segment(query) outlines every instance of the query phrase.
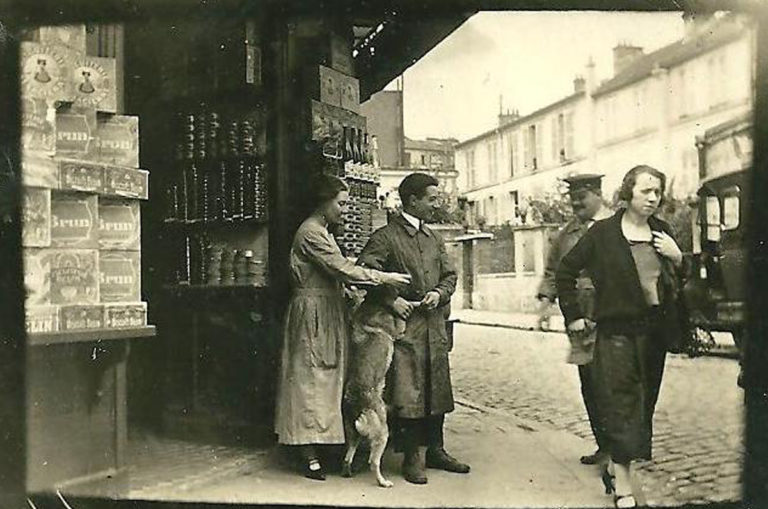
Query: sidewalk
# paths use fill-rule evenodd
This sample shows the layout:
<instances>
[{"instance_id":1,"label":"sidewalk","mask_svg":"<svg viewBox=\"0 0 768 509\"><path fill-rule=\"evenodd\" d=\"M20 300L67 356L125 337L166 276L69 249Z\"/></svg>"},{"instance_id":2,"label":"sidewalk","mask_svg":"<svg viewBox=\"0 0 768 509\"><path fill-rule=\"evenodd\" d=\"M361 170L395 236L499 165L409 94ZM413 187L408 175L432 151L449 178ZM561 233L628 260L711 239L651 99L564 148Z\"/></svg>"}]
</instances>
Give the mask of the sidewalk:
<instances>
[{"instance_id":1,"label":"sidewalk","mask_svg":"<svg viewBox=\"0 0 768 509\"><path fill-rule=\"evenodd\" d=\"M538 320L538 315L531 313L521 313L475 310L471 309L462 309L456 311L452 311L451 318L465 324L507 328L531 331L539 331ZM725 355L731 357L738 354L731 334L724 332L712 332L716 345L710 353L712 355ZM562 315L555 312L549 319L549 327L543 332L565 333L565 327Z\"/></svg>"},{"instance_id":2,"label":"sidewalk","mask_svg":"<svg viewBox=\"0 0 768 509\"><path fill-rule=\"evenodd\" d=\"M463 309L456 311L452 311L451 318L465 324L492 326L534 331L539 331L539 319L538 315L531 313L520 313L476 310L472 309ZM555 312L550 318L548 331L561 333L565 331L564 322L562 316Z\"/></svg>"},{"instance_id":3,"label":"sidewalk","mask_svg":"<svg viewBox=\"0 0 768 509\"><path fill-rule=\"evenodd\" d=\"M259 454L240 454L239 458L231 457L226 467L206 474L207 466L186 481L177 477L176 482L161 482L163 472L157 472L158 484L133 490L128 496L134 499L242 503L386 507L611 507L611 498L604 495L597 467L579 465L578 457L593 448L591 444L569 433L545 428L469 404L458 404L456 410L446 419L446 446L453 455L471 464L472 471L468 476L428 469L429 483L423 486L408 484L400 475L401 455L388 452L384 457L383 474L396 484L392 489L379 488L372 473L366 469L350 480L333 473L325 482L310 481L293 472L274 448ZM142 477L153 474L145 466Z\"/></svg>"}]
</instances>

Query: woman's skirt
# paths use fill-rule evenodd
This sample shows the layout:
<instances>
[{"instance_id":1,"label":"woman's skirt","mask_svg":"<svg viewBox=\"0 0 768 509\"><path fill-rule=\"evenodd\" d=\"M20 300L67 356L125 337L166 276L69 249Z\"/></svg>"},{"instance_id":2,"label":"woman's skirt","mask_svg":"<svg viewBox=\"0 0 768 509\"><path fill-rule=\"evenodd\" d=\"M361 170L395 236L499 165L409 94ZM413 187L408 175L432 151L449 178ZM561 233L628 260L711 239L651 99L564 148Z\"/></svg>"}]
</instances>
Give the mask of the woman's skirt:
<instances>
[{"instance_id":1,"label":"woman's skirt","mask_svg":"<svg viewBox=\"0 0 768 509\"><path fill-rule=\"evenodd\" d=\"M291 445L310 444L342 444L345 440L341 412L347 341L347 324L343 297L337 289L298 289L290 301L286 314L276 406L275 428L279 443Z\"/></svg>"},{"instance_id":2,"label":"woman's skirt","mask_svg":"<svg viewBox=\"0 0 768 509\"><path fill-rule=\"evenodd\" d=\"M622 464L641 459L650 460L653 429L652 421L663 375L666 353L662 335L656 325L658 321L651 317L631 323L623 323L618 327L599 323L593 365L598 406L601 419L600 425L604 432L606 444L614 461Z\"/></svg>"}]
</instances>

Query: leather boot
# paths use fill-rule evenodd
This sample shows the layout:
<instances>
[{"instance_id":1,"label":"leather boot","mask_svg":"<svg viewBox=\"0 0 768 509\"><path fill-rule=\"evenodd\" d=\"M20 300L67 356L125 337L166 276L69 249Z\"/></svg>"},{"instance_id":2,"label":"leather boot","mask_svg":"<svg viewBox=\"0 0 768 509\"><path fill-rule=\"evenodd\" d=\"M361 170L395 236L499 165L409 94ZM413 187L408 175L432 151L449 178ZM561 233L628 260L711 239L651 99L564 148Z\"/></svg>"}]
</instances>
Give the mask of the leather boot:
<instances>
[{"instance_id":1,"label":"leather boot","mask_svg":"<svg viewBox=\"0 0 768 509\"><path fill-rule=\"evenodd\" d=\"M419 447L408 448L405 453L402 467L403 475L406 481L415 484L427 484L426 468L425 464L426 446L417 446Z\"/></svg>"}]
</instances>

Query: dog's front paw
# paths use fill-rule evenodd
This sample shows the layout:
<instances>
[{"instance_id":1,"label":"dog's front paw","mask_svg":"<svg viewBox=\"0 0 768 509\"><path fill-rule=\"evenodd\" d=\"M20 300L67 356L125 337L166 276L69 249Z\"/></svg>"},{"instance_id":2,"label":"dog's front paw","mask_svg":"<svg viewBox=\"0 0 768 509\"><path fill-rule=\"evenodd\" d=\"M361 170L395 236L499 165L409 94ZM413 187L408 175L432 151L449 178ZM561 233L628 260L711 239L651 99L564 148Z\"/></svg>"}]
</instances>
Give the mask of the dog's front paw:
<instances>
[{"instance_id":1,"label":"dog's front paw","mask_svg":"<svg viewBox=\"0 0 768 509\"><path fill-rule=\"evenodd\" d=\"M342 465L341 476L345 478L349 478L353 477L353 472L352 465L349 463L345 463Z\"/></svg>"},{"instance_id":2,"label":"dog's front paw","mask_svg":"<svg viewBox=\"0 0 768 509\"><path fill-rule=\"evenodd\" d=\"M394 486L393 482L383 478L382 478L378 480L378 482L379 486L385 488L390 488Z\"/></svg>"}]
</instances>

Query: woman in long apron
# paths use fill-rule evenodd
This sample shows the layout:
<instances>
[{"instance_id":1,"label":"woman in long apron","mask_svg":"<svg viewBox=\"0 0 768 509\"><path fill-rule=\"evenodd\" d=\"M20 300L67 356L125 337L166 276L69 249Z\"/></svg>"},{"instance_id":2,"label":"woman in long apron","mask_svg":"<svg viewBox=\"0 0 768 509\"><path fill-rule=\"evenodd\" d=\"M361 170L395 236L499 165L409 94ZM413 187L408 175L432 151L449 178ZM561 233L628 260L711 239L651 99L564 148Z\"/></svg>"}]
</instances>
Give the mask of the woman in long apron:
<instances>
[{"instance_id":1,"label":"woman in long apron","mask_svg":"<svg viewBox=\"0 0 768 509\"><path fill-rule=\"evenodd\" d=\"M290 269L293 285L293 293L286 312L276 406L275 430L280 444L295 446L300 456L304 475L310 479L325 480L325 475L315 444L343 444L345 440L341 410L346 354L348 326L342 284L391 285L409 284L410 275L384 272L357 266L343 256L328 228L340 222L348 197L348 189L345 183L336 177L321 176L314 187L315 210L301 225L295 234L290 254Z\"/></svg>"}]
</instances>

